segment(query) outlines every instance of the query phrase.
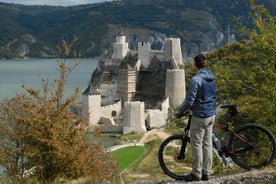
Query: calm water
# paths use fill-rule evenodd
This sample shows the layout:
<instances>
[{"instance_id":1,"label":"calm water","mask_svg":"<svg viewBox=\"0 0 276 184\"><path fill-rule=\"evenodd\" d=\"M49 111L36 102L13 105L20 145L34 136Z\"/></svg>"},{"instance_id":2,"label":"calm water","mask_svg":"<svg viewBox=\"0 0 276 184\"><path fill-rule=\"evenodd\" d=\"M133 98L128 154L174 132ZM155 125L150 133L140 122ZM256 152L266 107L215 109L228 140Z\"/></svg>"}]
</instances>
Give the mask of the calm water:
<instances>
[{"instance_id":1,"label":"calm water","mask_svg":"<svg viewBox=\"0 0 276 184\"><path fill-rule=\"evenodd\" d=\"M30 59L28 60L0 60L0 100L1 100L7 97L13 97L19 93L25 93L24 89L21 87L23 84L34 89L41 89L42 84L41 81L47 79L49 82L49 84L54 84L54 79L60 75L56 69L58 65L55 59ZM78 85L81 89L80 94L87 88L92 73L96 68L98 63L98 59L82 59L77 66L68 77L67 82L65 89L65 93L69 95L73 93L74 90ZM67 66L72 66L77 60L71 59L66 59L65 61Z\"/></svg>"},{"instance_id":2,"label":"calm water","mask_svg":"<svg viewBox=\"0 0 276 184\"><path fill-rule=\"evenodd\" d=\"M58 65L55 59L30 59L28 60L0 60L0 101L7 97L11 98L20 93L25 93L24 89L21 87L23 84L34 89L40 89L42 85L41 81L48 78L49 84L54 84L54 79L60 75L56 69ZM80 93L82 93L87 87L92 73L96 68L98 64L98 59L82 59L77 66L68 77L67 82L65 89L65 93L69 95L73 93L74 89L79 86L81 89ZM77 60L69 59L65 60L67 67L72 66ZM3 168L0 166L0 178L3 172Z\"/></svg>"}]
</instances>

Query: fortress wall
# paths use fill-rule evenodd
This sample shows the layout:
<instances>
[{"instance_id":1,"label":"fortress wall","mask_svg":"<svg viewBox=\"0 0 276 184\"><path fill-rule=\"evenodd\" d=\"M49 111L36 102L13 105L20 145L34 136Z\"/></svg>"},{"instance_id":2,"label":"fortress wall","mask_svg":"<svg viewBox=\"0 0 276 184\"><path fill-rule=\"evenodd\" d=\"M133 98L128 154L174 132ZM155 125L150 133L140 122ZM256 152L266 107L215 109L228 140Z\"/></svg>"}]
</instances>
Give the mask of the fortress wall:
<instances>
[{"instance_id":1,"label":"fortress wall","mask_svg":"<svg viewBox=\"0 0 276 184\"><path fill-rule=\"evenodd\" d=\"M126 37L124 36L116 36L115 41L115 43L119 44L120 43L125 43L126 41Z\"/></svg>"},{"instance_id":2,"label":"fortress wall","mask_svg":"<svg viewBox=\"0 0 276 184\"><path fill-rule=\"evenodd\" d=\"M115 125L111 125L105 124L107 125L101 125L102 132L109 133L122 133L123 131L123 125L119 124Z\"/></svg>"},{"instance_id":3,"label":"fortress wall","mask_svg":"<svg viewBox=\"0 0 276 184\"><path fill-rule=\"evenodd\" d=\"M132 55L130 56L134 56L139 53L138 52L137 50L136 50L129 50L128 52Z\"/></svg>"},{"instance_id":4,"label":"fortress wall","mask_svg":"<svg viewBox=\"0 0 276 184\"><path fill-rule=\"evenodd\" d=\"M181 46L180 42L180 38L166 38L165 40L164 49L164 53L166 58L170 58L174 56L178 64L182 64L183 63L182 56Z\"/></svg>"},{"instance_id":5,"label":"fortress wall","mask_svg":"<svg viewBox=\"0 0 276 184\"><path fill-rule=\"evenodd\" d=\"M111 105L103 106L101 108L101 116L112 118L112 113L113 115L116 111L116 116L114 117L118 118L120 115L122 111L121 101L119 101Z\"/></svg>"},{"instance_id":6,"label":"fortress wall","mask_svg":"<svg viewBox=\"0 0 276 184\"><path fill-rule=\"evenodd\" d=\"M128 43L124 43L126 44L115 44L114 47L112 58L115 59L123 59L126 55L128 51Z\"/></svg>"},{"instance_id":7,"label":"fortress wall","mask_svg":"<svg viewBox=\"0 0 276 184\"><path fill-rule=\"evenodd\" d=\"M165 59L164 52L165 51L157 50L151 50L150 53L150 58L157 57L160 61L161 59L161 61Z\"/></svg>"},{"instance_id":8,"label":"fortress wall","mask_svg":"<svg viewBox=\"0 0 276 184\"><path fill-rule=\"evenodd\" d=\"M161 107L161 111L164 112L168 113L168 110L170 106L169 102L169 98L168 97L162 102Z\"/></svg>"},{"instance_id":9,"label":"fortress wall","mask_svg":"<svg viewBox=\"0 0 276 184\"><path fill-rule=\"evenodd\" d=\"M159 127L166 124L166 121L165 121L163 112L157 109L149 109L145 112L147 113L147 118L146 118L148 123L151 128L158 127Z\"/></svg>"},{"instance_id":10,"label":"fortress wall","mask_svg":"<svg viewBox=\"0 0 276 184\"><path fill-rule=\"evenodd\" d=\"M126 37L124 36L117 36L116 39L116 41L113 46L114 47L113 50L112 59L123 59L126 55L128 51L128 43L126 43Z\"/></svg>"},{"instance_id":11,"label":"fortress wall","mask_svg":"<svg viewBox=\"0 0 276 184\"><path fill-rule=\"evenodd\" d=\"M137 74L135 70L126 70L122 69L119 71L118 82L118 86L119 93L121 96L124 102L130 101L130 100L133 96L133 95L136 91L136 80Z\"/></svg>"},{"instance_id":12,"label":"fortress wall","mask_svg":"<svg viewBox=\"0 0 276 184\"><path fill-rule=\"evenodd\" d=\"M166 75L166 81L165 94L170 100L170 105L176 107L180 106L183 100L185 99L186 95L185 77L185 73L183 69L175 69L173 70L167 70Z\"/></svg>"},{"instance_id":13,"label":"fortress wall","mask_svg":"<svg viewBox=\"0 0 276 184\"><path fill-rule=\"evenodd\" d=\"M182 64L183 63L182 56L181 46L180 42L180 38L170 38L172 41L172 56L174 56L176 61L177 61L178 64Z\"/></svg>"},{"instance_id":14,"label":"fortress wall","mask_svg":"<svg viewBox=\"0 0 276 184\"><path fill-rule=\"evenodd\" d=\"M124 134L132 132L144 132L146 131L145 122L145 107L144 102L141 102L137 101L135 102L125 102L124 107L124 118L123 122L124 126L123 131Z\"/></svg>"},{"instance_id":15,"label":"fortress wall","mask_svg":"<svg viewBox=\"0 0 276 184\"><path fill-rule=\"evenodd\" d=\"M142 65L147 68L149 64L150 58L150 43L148 42L138 42L138 60L140 60Z\"/></svg>"},{"instance_id":16,"label":"fortress wall","mask_svg":"<svg viewBox=\"0 0 276 184\"><path fill-rule=\"evenodd\" d=\"M178 64L174 56L172 56L172 62L174 69L179 69L179 68Z\"/></svg>"},{"instance_id":17,"label":"fortress wall","mask_svg":"<svg viewBox=\"0 0 276 184\"><path fill-rule=\"evenodd\" d=\"M138 77L138 73L140 70L141 65L141 61L139 60L138 60L134 68L134 69L136 72L136 80Z\"/></svg>"},{"instance_id":18,"label":"fortress wall","mask_svg":"<svg viewBox=\"0 0 276 184\"><path fill-rule=\"evenodd\" d=\"M148 109L146 110L147 118L146 118L148 123L150 127L159 127L165 125L168 117L168 110L170 105L169 104L169 98L167 98L162 102L161 106L161 110L153 109Z\"/></svg>"},{"instance_id":19,"label":"fortress wall","mask_svg":"<svg viewBox=\"0 0 276 184\"><path fill-rule=\"evenodd\" d=\"M100 94L98 95L84 95L82 96L83 106L83 113L84 115L88 113L89 113L89 126L97 124L101 116L101 96Z\"/></svg>"},{"instance_id":20,"label":"fortress wall","mask_svg":"<svg viewBox=\"0 0 276 184\"><path fill-rule=\"evenodd\" d=\"M101 93L102 97L102 102L101 100L102 105L109 104L113 103L115 98L119 95L118 94L117 89L118 91L117 83L113 84L104 84L102 83L99 90L97 90Z\"/></svg>"}]
</instances>

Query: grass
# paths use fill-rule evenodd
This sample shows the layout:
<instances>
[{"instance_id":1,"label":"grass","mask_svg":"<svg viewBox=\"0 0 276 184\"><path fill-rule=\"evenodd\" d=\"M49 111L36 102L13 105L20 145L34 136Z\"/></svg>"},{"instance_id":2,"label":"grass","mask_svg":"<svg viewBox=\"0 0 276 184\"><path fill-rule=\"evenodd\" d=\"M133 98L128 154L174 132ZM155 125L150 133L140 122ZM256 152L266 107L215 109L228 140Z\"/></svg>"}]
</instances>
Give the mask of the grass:
<instances>
[{"instance_id":1,"label":"grass","mask_svg":"<svg viewBox=\"0 0 276 184\"><path fill-rule=\"evenodd\" d=\"M126 183L132 183L145 181L146 182L150 181L154 182L156 181L157 182L166 179L170 179L168 176L163 173L161 168L159 165L157 153L162 140L158 139L148 142L145 144L146 150L141 159L140 158L138 162L136 162L124 172L123 172L121 176L122 180Z\"/></svg>"},{"instance_id":2,"label":"grass","mask_svg":"<svg viewBox=\"0 0 276 184\"><path fill-rule=\"evenodd\" d=\"M113 152L112 153L112 154L117 162L118 162L120 168L119 169L120 174L122 172L127 168L133 164L136 160L138 160L145 151L145 147L143 146L128 146L130 147L125 147L117 150Z\"/></svg>"},{"instance_id":3,"label":"grass","mask_svg":"<svg viewBox=\"0 0 276 184\"><path fill-rule=\"evenodd\" d=\"M121 180L125 183L148 182L172 181L172 178L163 173L162 169L159 165L158 156L158 150L162 140L156 137L156 139L150 141L145 143L145 149L143 153L127 166L125 167L121 166ZM214 154L213 173L216 176L222 176L244 172L245 170L240 168L236 166L232 168L224 168L222 164ZM172 134L181 133L183 130L183 123L177 122L172 122L167 125L163 127L166 132ZM123 141L121 142L137 142L142 136L142 134L131 134L127 135L124 135L120 137ZM259 169L260 172L264 172L273 173L275 178L276 159L274 159L273 163L265 168ZM121 151L127 156L122 156L122 162L126 162L128 157L132 151L128 151L123 149L117 151ZM121 165L120 160L116 159ZM128 168L124 170L123 168Z\"/></svg>"}]
</instances>

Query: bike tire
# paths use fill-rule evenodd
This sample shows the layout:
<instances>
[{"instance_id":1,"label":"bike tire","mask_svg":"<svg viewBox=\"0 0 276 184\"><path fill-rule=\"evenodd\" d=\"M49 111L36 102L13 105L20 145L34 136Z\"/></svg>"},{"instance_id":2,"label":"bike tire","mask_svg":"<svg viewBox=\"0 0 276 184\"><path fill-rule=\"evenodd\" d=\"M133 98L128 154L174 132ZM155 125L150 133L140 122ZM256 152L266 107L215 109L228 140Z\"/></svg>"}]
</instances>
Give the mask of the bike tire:
<instances>
[{"instance_id":1,"label":"bike tire","mask_svg":"<svg viewBox=\"0 0 276 184\"><path fill-rule=\"evenodd\" d=\"M159 164L164 172L166 174L172 178L176 179L177 180L184 180L184 178L185 174L190 173L192 169L192 163L191 154L187 154L191 149L189 144L186 144L186 156L185 158L181 160L177 160L176 155L180 152L182 144L183 139L183 135L172 135L164 140L160 146L158 153Z\"/></svg>"},{"instance_id":2,"label":"bike tire","mask_svg":"<svg viewBox=\"0 0 276 184\"><path fill-rule=\"evenodd\" d=\"M253 169L257 169L268 165L272 162L275 156L275 152L276 146L275 139L272 133L262 125L254 124L244 124L236 129L230 136L228 146L229 152L233 161L239 166L247 170ZM241 139L247 140L250 143L247 143Z\"/></svg>"}]
</instances>

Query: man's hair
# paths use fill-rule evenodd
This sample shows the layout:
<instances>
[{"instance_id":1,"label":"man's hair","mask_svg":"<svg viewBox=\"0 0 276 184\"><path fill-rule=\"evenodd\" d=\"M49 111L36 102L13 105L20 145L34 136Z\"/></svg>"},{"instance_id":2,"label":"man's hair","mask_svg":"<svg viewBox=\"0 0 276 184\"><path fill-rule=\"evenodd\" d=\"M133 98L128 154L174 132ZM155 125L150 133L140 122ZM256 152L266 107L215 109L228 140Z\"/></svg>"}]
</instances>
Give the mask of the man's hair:
<instances>
[{"instance_id":1,"label":"man's hair","mask_svg":"<svg viewBox=\"0 0 276 184\"><path fill-rule=\"evenodd\" d=\"M194 62L197 68L201 69L202 68L207 66L207 63L205 59L206 59L204 55L203 54L199 54L194 57Z\"/></svg>"}]
</instances>

